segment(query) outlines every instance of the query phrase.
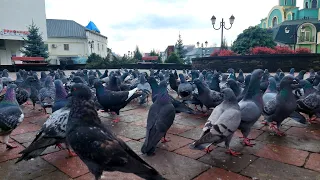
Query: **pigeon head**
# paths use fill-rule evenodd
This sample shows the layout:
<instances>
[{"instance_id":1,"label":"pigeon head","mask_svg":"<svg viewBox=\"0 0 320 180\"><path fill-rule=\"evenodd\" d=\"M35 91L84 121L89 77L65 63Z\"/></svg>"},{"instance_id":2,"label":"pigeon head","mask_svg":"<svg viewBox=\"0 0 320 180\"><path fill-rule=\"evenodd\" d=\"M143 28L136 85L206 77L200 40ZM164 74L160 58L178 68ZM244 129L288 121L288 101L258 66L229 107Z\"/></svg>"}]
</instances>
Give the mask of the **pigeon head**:
<instances>
[{"instance_id":1,"label":"pigeon head","mask_svg":"<svg viewBox=\"0 0 320 180\"><path fill-rule=\"evenodd\" d=\"M67 95L67 93L63 85L62 81L58 79L59 80L55 80L54 82L56 93L56 99L66 99Z\"/></svg>"},{"instance_id":2,"label":"pigeon head","mask_svg":"<svg viewBox=\"0 0 320 180\"><path fill-rule=\"evenodd\" d=\"M302 88L308 88L306 89L311 88L314 86L307 80L300 80L299 83Z\"/></svg>"},{"instance_id":3,"label":"pigeon head","mask_svg":"<svg viewBox=\"0 0 320 180\"><path fill-rule=\"evenodd\" d=\"M13 84L9 84L7 87L7 88L4 98L0 103L3 104L14 104L18 105L18 103L16 99L16 95L15 90L17 87L17 85Z\"/></svg>"},{"instance_id":4,"label":"pigeon head","mask_svg":"<svg viewBox=\"0 0 320 180\"><path fill-rule=\"evenodd\" d=\"M223 96L225 101L237 101L237 99L232 89L228 88L224 88L222 91Z\"/></svg>"},{"instance_id":5,"label":"pigeon head","mask_svg":"<svg viewBox=\"0 0 320 180\"><path fill-rule=\"evenodd\" d=\"M44 80L47 76L45 72L43 70L40 74L40 79L43 79Z\"/></svg>"},{"instance_id":6,"label":"pigeon head","mask_svg":"<svg viewBox=\"0 0 320 180\"><path fill-rule=\"evenodd\" d=\"M110 78L110 82L109 80L110 85L117 86L118 84L118 79L116 75L111 75Z\"/></svg>"},{"instance_id":7,"label":"pigeon head","mask_svg":"<svg viewBox=\"0 0 320 180\"><path fill-rule=\"evenodd\" d=\"M226 81L228 77L228 75L226 74L222 74L222 81Z\"/></svg>"},{"instance_id":8,"label":"pigeon head","mask_svg":"<svg viewBox=\"0 0 320 180\"><path fill-rule=\"evenodd\" d=\"M179 74L180 81L181 83L185 83L186 82L185 78L183 74Z\"/></svg>"},{"instance_id":9,"label":"pigeon head","mask_svg":"<svg viewBox=\"0 0 320 180\"><path fill-rule=\"evenodd\" d=\"M84 80L79 76L74 76L72 80L72 82L77 83L84 83Z\"/></svg>"},{"instance_id":10,"label":"pigeon head","mask_svg":"<svg viewBox=\"0 0 320 180\"><path fill-rule=\"evenodd\" d=\"M53 80L51 76L50 76L46 77L46 79L44 85L46 87L52 87L53 85Z\"/></svg>"},{"instance_id":11,"label":"pigeon head","mask_svg":"<svg viewBox=\"0 0 320 180\"><path fill-rule=\"evenodd\" d=\"M70 96L77 99L88 100L90 100L92 96L92 94L90 88L84 84L80 83L75 83L75 84L71 86L71 93L67 96Z\"/></svg>"},{"instance_id":12,"label":"pigeon head","mask_svg":"<svg viewBox=\"0 0 320 180\"><path fill-rule=\"evenodd\" d=\"M16 80L22 80L21 74L18 72L16 74Z\"/></svg>"},{"instance_id":13,"label":"pigeon head","mask_svg":"<svg viewBox=\"0 0 320 180\"><path fill-rule=\"evenodd\" d=\"M276 81L274 77L270 77L268 80L269 84L268 87L267 92L270 91L276 91L277 87L276 85Z\"/></svg>"},{"instance_id":14,"label":"pigeon head","mask_svg":"<svg viewBox=\"0 0 320 180\"><path fill-rule=\"evenodd\" d=\"M243 75L243 73L242 69L239 69L239 75Z\"/></svg>"},{"instance_id":15,"label":"pigeon head","mask_svg":"<svg viewBox=\"0 0 320 180\"><path fill-rule=\"evenodd\" d=\"M37 80L32 76L28 76L25 81L25 84L28 86L35 85L33 84L37 83Z\"/></svg>"},{"instance_id":16,"label":"pigeon head","mask_svg":"<svg viewBox=\"0 0 320 180\"><path fill-rule=\"evenodd\" d=\"M280 89L291 89L297 87L297 85L299 85L298 81L296 80L295 79L292 75L288 75L284 77L280 82Z\"/></svg>"},{"instance_id":17,"label":"pigeon head","mask_svg":"<svg viewBox=\"0 0 320 180\"><path fill-rule=\"evenodd\" d=\"M226 83L227 84L229 88L233 89L237 87L238 87L238 86L237 82L233 79L228 79Z\"/></svg>"},{"instance_id":18,"label":"pigeon head","mask_svg":"<svg viewBox=\"0 0 320 180\"><path fill-rule=\"evenodd\" d=\"M164 80L164 76L163 73L160 72L158 76L160 80L160 81Z\"/></svg>"},{"instance_id":19,"label":"pigeon head","mask_svg":"<svg viewBox=\"0 0 320 180\"><path fill-rule=\"evenodd\" d=\"M245 80L245 86L248 86L250 82L251 76L251 74L247 74L249 75L246 75Z\"/></svg>"},{"instance_id":20,"label":"pigeon head","mask_svg":"<svg viewBox=\"0 0 320 180\"><path fill-rule=\"evenodd\" d=\"M146 83L146 79L144 74L142 74L140 78L140 83L142 84Z\"/></svg>"},{"instance_id":21,"label":"pigeon head","mask_svg":"<svg viewBox=\"0 0 320 180\"><path fill-rule=\"evenodd\" d=\"M256 69L252 72L251 81L260 80L263 76L265 74L263 70L261 69Z\"/></svg>"}]
</instances>

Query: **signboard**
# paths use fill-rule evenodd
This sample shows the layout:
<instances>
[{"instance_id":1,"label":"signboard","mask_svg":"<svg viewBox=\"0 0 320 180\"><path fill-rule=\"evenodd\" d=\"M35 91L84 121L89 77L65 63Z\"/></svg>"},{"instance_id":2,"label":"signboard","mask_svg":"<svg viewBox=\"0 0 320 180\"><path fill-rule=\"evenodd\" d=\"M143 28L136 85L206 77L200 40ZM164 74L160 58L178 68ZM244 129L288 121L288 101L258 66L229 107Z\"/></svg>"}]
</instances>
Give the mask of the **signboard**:
<instances>
[{"instance_id":1,"label":"signboard","mask_svg":"<svg viewBox=\"0 0 320 180\"><path fill-rule=\"evenodd\" d=\"M25 37L30 33L27 31L14 30L6 29L1 29L0 34L0 35L7 36L14 36Z\"/></svg>"}]
</instances>

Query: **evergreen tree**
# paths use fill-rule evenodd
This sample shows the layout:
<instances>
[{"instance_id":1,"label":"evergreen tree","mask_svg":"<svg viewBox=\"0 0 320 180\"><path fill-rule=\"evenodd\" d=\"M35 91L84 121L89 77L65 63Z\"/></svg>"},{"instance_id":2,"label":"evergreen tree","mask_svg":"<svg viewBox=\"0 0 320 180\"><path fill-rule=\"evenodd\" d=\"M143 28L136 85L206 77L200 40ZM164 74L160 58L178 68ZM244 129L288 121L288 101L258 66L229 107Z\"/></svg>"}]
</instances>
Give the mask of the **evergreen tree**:
<instances>
[{"instance_id":1,"label":"evergreen tree","mask_svg":"<svg viewBox=\"0 0 320 180\"><path fill-rule=\"evenodd\" d=\"M32 23L28 28L29 34L26 39L24 37L24 49L20 51L26 55L24 56L31 57L42 57L47 58L49 57L48 53L47 48L44 43L41 35L39 32L39 27L37 27L32 21Z\"/></svg>"},{"instance_id":2,"label":"evergreen tree","mask_svg":"<svg viewBox=\"0 0 320 180\"><path fill-rule=\"evenodd\" d=\"M142 60L142 55L137 45L136 48L134 52L134 59L139 60L139 61Z\"/></svg>"},{"instance_id":3,"label":"evergreen tree","mask_svg":"<svg viewBox=\"0 0 320 180\"><path fill-rule=\"evenodd\" d=\"M179 33L179 37L176 44L176 50L177 56L181 59L183 59L185 56L185 52L183 42L181 38L181 36Z\"/></svg>"},{"instance_id":4,"label":"evergreen tree","mask_svg":"<svg viewBox=\"0 0 320 180\"><path fill-rule=\"evenodd\" d=\"M151 50L149 54L151 55L149 56L158 56L157 63L162 63L161 56L160 57L159 53L157 53L154 49L152 50Z\"/></svg>"},{"instance_id":5,"label":"evergreen tree","mask_svg":"<svg viewBox=\"0 0 320 180\"><path fill-rule=\"evenodd\" d=\"M175 52L171 53L171 54L165 62L167 63L171 63L182 64L181 60Z\"/></svg>"}]
</instances>

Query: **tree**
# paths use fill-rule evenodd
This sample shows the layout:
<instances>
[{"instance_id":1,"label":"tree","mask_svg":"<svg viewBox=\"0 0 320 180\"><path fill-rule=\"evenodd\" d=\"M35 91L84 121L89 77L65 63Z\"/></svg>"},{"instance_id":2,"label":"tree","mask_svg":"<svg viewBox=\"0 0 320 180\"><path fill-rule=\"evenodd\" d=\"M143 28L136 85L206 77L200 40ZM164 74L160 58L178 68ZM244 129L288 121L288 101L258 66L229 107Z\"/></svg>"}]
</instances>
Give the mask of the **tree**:
<instances>
[{"instance_id":1,"label":"tree","mask_svg":"<svg viewBox=\"0 0 320 180\"><path fill-rule=\"evenodd\" d=\"M239 34L237 38L234 42L232 46L232 50L237 53L242 55L250 53L251 48L258 47L265 47L274 48L277 44L273 41L272 32L267 30L268 29L263 29L259 27L255 26L256 27L250 27L247 29L242 32L244 33Z\"/></svg>"},{"instance_id":2,"label":"tree","mask_svg":"<svg viewBox=\"0 0 320 180\"><path fill-rule=\"evenodd\" d=\"M159 53L157 53L154 49L150 51L149 55L152 56L158 56L157 63L162 63L161 56Z\"/></svg>"},{"instance_id":3,"label":"tree","mask_svg":"<svg viewBox=\"0 0 320 180\"><path fill-rule=\"evenodd\" d=\"M179 37L175 46L176 46L176 55L181 59L183 59L185 56L185 52L183 43L181 37L180 33L179 36Z\"/></svg>"},{"instance_id":4,"label":"tree","mask_svg":"<svg viewBox=\"0 0 320 180\"><path fill-rule=\"evenodd\" d=\"M28 28L29 34L28 34L26 39L24 38L23 37L24 42L24 46L22 47L25 49L20 50L25 56L30 57L44 57L45 59L49 57L47 48L44 43L43 40L42 36L39 32L39 27L37 27L32 21L32 23Z\"/></svg>"},{"instance_id":5,"label":"tree","mask_svg":"<svg viewBox=\"0 0 320 180\"><path fill-rule=\"evenodd\" d=\"M176 53L174 52L172 53L171 54L165 62L167 63L171 63L182 64L182 63L180 59Z\"/></svg>"},{"instance_id":6,"label":"tree","mask_svg":"<svg viewBox=\"0 0 320 180\"><path fill-rule=\"evenodd\" d=\"M142 55L137 45L136 48L134 52L134 59L138 60L142 60Z\"/></svg>"}]
</instances>

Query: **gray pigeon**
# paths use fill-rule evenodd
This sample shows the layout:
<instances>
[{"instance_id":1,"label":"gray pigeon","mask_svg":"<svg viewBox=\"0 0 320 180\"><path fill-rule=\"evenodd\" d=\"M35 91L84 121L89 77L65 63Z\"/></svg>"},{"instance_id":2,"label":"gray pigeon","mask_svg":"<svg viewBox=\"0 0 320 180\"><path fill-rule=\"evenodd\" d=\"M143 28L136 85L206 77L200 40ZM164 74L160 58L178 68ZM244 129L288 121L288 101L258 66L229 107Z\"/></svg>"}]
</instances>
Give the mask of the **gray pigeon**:
<instances>
[{"instance_id":1,"label":"gray pigeon","mask_svg":"<svg viewBox=\"0 0 320 180\"><path fill-rule=\"evenodd\" d=\"M16 99L15 88L18 87L14 84L9 84L5 95L3 100L0 103L0 135L3 139L3 141L8 149L16 148L18 146L15 146L9 143L9 136L16 127L23 121L24 117L24 115Z\"/></svg>"},{"instance_id":2,"label":"gray pigeon","mask_svg":"<svg viewBox=\"0 0 320 180\"><path fill-rule=\"evenodd\" d=\"M223 101L223 95L219 92L217 92L208 88L208 87L203 84L200 79L196 78L194 81L194 83L196 86L199 94L197 98L200 102L208 108L216 107L218 105Z\"/></svg>"},{"instance_id":3,"label":"gray pigeon","mask_svg":"<svg viewBox=\"0 0 320 180\"><path fill-rule=\"evenodd\" d=\"M245 145L249 146L253 146L255 144L250 143L250 139L248 137L252 127L257 121L260 117L262 112L263 107L262 94L260 90L260 81L263 75L264 71L260 69L255 69L252 74L250 81L247 92L243 98L239 103L240 108L241 112L241 122L239 128L243 135L244 140L243 141Z\"/></svg>"},{"instance_id":4,"label":"gray pigeon","mask_svg":"<svg viewBox=\"0 0 320 180\"><path fill-rule=\"evenodd\" d=\"M141 90L143 92L141 96L139 98L139 104L143 104L147 102L146 101L150 93L151 94L152 92L151 87L149 83L147 81L145 77L145 75L141 75L140 80L140 82L137 86L138 90Z\"/></svg>"},{"instance_id":5,"label":"gray pigeon","mask_svg":"<svg viewBox=\"0 0 320 180\"><path fill-rule=\"evenodd\" d=\"M191 96L193 90L193 86L188 82L186 81L184 76L183 74L179 74L180 82L180 83L178 87L178 93L179 95L183 100L186 99Z\"/></svg>"},{"instance_id":6,"label":"gray pigeon","mask_svg":"<svg viewBox=\"0 0 320 180\"><path fill-rule=\"evenodd\" d=\"M38 98L43 109L47 115L46 108L51 107L52 107L53 104L55 99L55 87L51 76L47 76L44 85L44 87L40 89L39 93Z\"/></svg>"},{"instance_id":7,"label":"gray pigeon","mask_svg":"<svg viewBox=\"0 0 320 180\"><path fill-rule=\"evenodd\" d=\"M282 136L285 134L279 130L279 128L284 119L288 118L292 113L296 110L297 106L296 98L292 92L293 88L294 85L298 84L298 83L292 75L287 75L281 80L280 85L280 90L276 97L276 98L273 99L267 102L264 106L263 112L264 114L265 120L270 123L270 128L275 131L277 135Z\"/></svg>"},{"instance_id":8,"label":"gray pigeon","mask_svg":"<svg viewBox=\"0 0 320 180\"><path fill-rule=\"evenodd\" d=\"M163 80L160 84L159 90L156 101L151 106L148 113L146 137L145 141L140 151L144 154L150 155L154 155L154 152L158 143L161 139L162 137L162 142L167 142L167 139L165 137L166 133L173 123L175 116L175 108L171 102L170 96L168 95L167 88L167 83Z\"/></svg>"},{"instance_id":9,"label":"gray pigeon","mask_svg":"<svg viewBox=\"0 0 320 180\"><path fill-rule=\"evenodd\" d=\"M231 155L236 156L240 154L240 153L234 151L229 148L230 142L234 133L238 128L240 124L241 120L241 111L234 93L230 88L226 88L221 91L224 95L224 101L214 109L204 127L203 132L199 140L195 141L194 143L190 145L191 148L200 149L205 149L206 152L211 152L210 148L211 144L215 145L222 142L225 142L226 147Z\"/></svg>"}]
</instances>

